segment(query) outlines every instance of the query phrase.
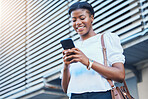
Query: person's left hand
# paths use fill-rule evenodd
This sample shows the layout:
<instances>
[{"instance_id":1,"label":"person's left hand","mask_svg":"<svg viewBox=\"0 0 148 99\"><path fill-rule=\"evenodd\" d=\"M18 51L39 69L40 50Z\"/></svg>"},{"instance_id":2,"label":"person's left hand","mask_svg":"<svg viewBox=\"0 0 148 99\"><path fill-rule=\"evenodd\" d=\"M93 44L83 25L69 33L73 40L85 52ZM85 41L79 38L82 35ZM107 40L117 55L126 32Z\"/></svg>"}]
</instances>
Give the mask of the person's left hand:
<instances>
[{"instance_id":1,"label":"person's left hand","mask_svg":"<svg viewBox=\"0 0 148 99\"><path fill-rule=\"evenodd\" d=\"M87 56L80 50L77 48L72 48L72 49L65 51L65 54L63 58L67 60L68 62L68 59L70 63L80 62L86 66L90 65L89 64L89 60Z\"/></svg>"}]
</instances>

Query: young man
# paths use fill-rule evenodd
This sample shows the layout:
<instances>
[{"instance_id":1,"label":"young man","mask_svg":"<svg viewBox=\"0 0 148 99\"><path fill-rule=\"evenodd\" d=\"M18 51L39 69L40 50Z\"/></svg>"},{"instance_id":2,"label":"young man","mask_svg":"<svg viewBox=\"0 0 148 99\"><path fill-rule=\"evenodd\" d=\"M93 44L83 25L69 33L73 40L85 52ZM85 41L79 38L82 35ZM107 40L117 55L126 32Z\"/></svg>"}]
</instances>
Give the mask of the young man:
<instances>
[{"instance_id":1,"label":"young man","mask_svg":"<svg viewBox=\"0 0 148 99\"><path fill-rule=\"evenodd\" d=\"M64 50L63 53L63 57L64 67L62 73L62 87L65 93L67 93L70 98L71 99L111 99L111 87L106 79L111 79L115 81L121 82L123 81L125 77L124 64L125 59L123 54L123 50L121 46L119 37L115 34L111 33L106 33L104 34L104 38L107 54L107 56L108 66L104 66L104 63L101 42L101 34L98 34L94 32L92 25L94 18L94 11L91 5L86 2L77 2L70 6L69 10L69 14L72 20L72 25L75 31L79 34L80 38L81 39L76 42L75 41L76 47L68 50ZM73 53L75 54L70 54Z\"/></svg>"}]
</instances>

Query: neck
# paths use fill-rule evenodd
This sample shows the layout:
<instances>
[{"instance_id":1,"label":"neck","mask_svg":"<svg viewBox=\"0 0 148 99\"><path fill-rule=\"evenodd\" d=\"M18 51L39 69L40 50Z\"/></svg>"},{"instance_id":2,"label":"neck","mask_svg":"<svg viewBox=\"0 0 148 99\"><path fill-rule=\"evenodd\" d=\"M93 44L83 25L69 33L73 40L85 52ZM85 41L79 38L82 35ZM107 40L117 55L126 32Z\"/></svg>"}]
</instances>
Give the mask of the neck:
<instances>
[{"instance_id":1,"label":"neck","mask_svg":"<svg viewBox=\"0 0 148 99\"><path fill-rule=\"evenodd\" d=\"M80 39L83 41L93 36L98 35L93 31L88 33L87 33L84 35L80 35Z\"/></svg>"}]
</instances>

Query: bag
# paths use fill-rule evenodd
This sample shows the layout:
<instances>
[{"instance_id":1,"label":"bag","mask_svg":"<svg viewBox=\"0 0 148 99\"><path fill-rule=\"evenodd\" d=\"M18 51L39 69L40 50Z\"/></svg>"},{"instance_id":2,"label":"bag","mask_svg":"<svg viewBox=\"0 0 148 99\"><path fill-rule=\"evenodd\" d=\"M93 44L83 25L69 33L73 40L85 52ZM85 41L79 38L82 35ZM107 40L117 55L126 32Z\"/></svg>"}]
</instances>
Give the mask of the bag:
<instances>
[{"instance_id":1,"label":"bag","mask_svg":"<svg viewBox=\"0 0 148 99\"><path fill-rule=\"evenodd\" d=\"M112 99L134 99L130 94L126 84L125 80L123 81L124 85L120 87L115 87L111 79L107 79L107 80L112 88L111 91ZM104 65L107 66L107 61L106 50L103 37L104 34L102 34L101 37L101 42L103 50L104 61Z\"/></svg>"}]
</instances>

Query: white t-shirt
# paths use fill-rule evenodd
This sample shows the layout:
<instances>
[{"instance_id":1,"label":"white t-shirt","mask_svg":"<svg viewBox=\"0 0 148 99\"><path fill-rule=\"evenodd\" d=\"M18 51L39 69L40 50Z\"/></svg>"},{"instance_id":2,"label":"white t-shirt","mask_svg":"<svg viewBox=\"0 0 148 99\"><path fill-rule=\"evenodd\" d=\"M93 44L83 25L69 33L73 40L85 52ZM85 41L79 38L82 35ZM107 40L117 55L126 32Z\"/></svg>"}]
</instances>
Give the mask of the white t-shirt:
<instances>
[{"instance_id":1,"label":"white t-shirt","mask_svg":"<svg viewBox=\"0 0 148 99\"><path fill-rule=\"evenodd\" d=\"M70 76L71 74L70 80L67 91L67 94L70 98L72 92L73 93L78 93L91 92L95 92L106 91L111 89L111 87L106 79L98 73L92 69L88 70L87 69L82 63L78 62L79 63L74 63L70 64ZM101 39L101 35L103 34L98 34L94 36L87 39L83 41L76 41L75 44L76 48L78 48L89 58L99 63L104 64L103 54L102 52ZM108 32L104 34L104 40L107 53L107 58L108 66L112 66L113 63L120 62L124 63L125 62L125 58L123 54L123 50L121 45L120 43L120 39L116 34Z\"/></svg>"}]
</instances>

